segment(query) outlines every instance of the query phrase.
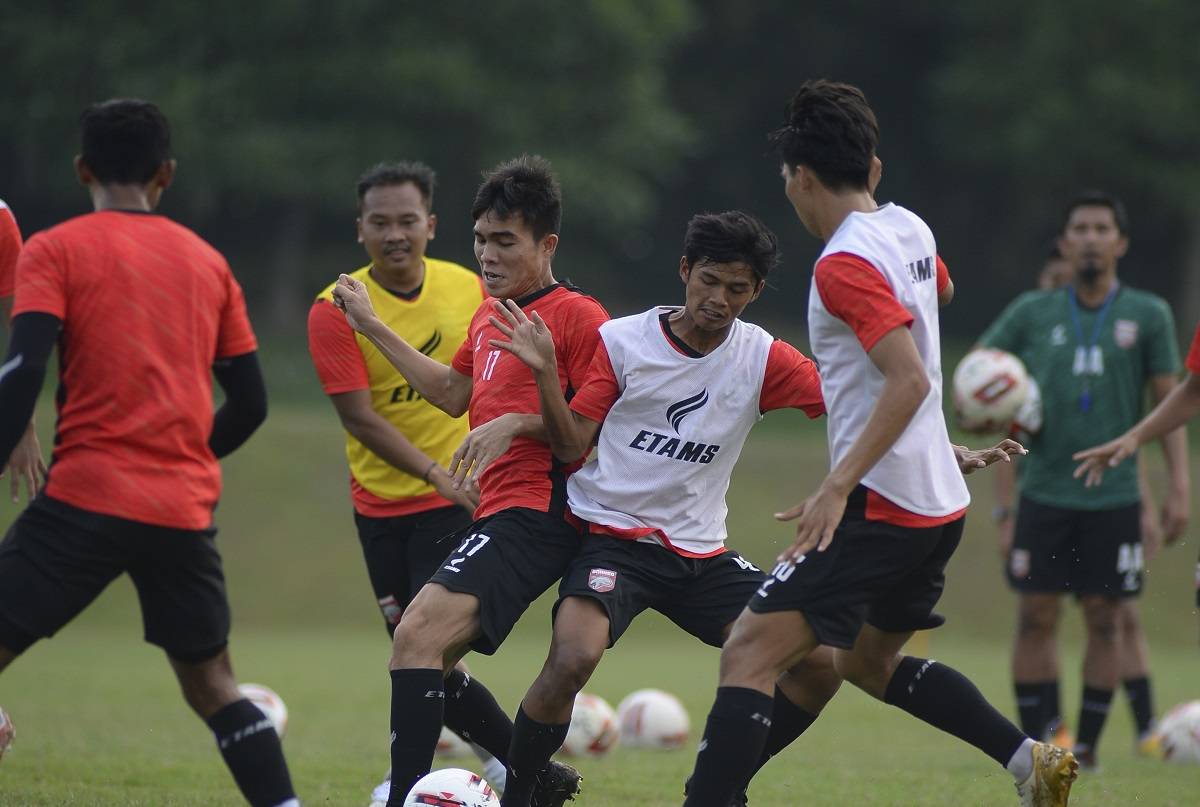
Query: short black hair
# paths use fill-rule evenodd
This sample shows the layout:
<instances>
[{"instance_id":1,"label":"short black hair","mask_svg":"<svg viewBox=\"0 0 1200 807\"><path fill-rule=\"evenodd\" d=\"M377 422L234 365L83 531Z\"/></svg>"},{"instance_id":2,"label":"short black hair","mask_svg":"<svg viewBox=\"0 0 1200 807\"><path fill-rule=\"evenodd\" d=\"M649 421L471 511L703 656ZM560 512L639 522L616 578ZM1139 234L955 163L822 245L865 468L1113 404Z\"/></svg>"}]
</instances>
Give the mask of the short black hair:
<instances>
[{"instance_id":1,"label":"short black hair","mask_svg":"<svg viewBox=\"0 0 1200 807\"><path fill-rule=\"evenodd\" d=\"M168 120L155 104L139 99L113 99L93 104L85 109L79 118L82 143L81 158L101 184L145 184L151 181L164 162L170 160L170 130Z\"/></svg>"},{"instance_id":2,"label":"short black hair","mask_svg":"<svg viewBox=\"0 0 1200 807\"><path fill-rule=\"evenodd\" d=\"M360 176L356 186L359 210L367 193L371 188L401 185L411 183L416 187L421 196L427 211L432 211L434 189L436 182L436 174L430 167L419 161L403 161L391 163L381 162L371 167Z\"/></svg>"},{"instance_id":3,"label":"short black hair","mask_svg":"<svg viewBox=\"0 0 1200 807\"><path fill-rule=\"evenodd\" d=\"M532 231L535 239L540 240L548 234L560 232L562 212L562 199L561 188L548 161L537 155L527 154L501 164L484 174L484 180L477 192L470 211L474 221L490 211L505 219L518 214Z\"/></svg>"},{"instance_id":4,"label":"short black hair","mask_svg":"<svg viewBox=\"0 0 1200 807\"><path fill-rule=\"evenodd\" d=\"M754 216L735 210L716 214L704 213L693 216L687 226L684 242L684 253L688 266L693 268L702 262L723 263L743 262L750 267L757 281L763 281L779 261L778 241L773 232Z\"/></svg>"},{"instance_id":5,"label":"short black hair","mask_svg":"<svg viewBox=\"0 0 1200 807\"><path fill-rule=\"evenodd\" d=\"M831 190L868 188L871 162L878 146L879 132L877 120L862 91L852 85L820 79L804 82L785 109L785 125L768 135L770 144L791 171L801 164L810 169Z\"/></svg>"},{"instance_id":6,"label":"short black hair","mask_svg":"<svg viewBox=\"0 0 1200 807\"><path fill-rule=\"evenodd\" d=\"M1118 198L1107 192L1093 189L1080 192L1068 204L1065 209L1062 220L1062 229L1064 233L1071 216L1076 209L1083 207L1107 207L1112 210L1115 222L1121 235L1127 236L1129 231L1129 223L1125 206Z\"/></svg>"}]
</instances>

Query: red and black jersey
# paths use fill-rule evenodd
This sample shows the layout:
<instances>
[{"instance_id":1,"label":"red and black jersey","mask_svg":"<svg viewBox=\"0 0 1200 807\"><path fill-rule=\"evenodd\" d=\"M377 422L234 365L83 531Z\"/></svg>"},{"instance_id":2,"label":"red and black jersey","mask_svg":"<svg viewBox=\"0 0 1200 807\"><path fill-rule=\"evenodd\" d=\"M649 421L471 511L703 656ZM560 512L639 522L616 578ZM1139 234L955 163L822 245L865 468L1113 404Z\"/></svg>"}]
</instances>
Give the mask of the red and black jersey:
<instances>
[{"instance_id":1,"label":"red and black jersey","mask_svg":"<svg viewBox=\"0 0 1200 807\"><path fill-rule=\"evenodd\" d=\"M472 428L508 413L540 414L540 401L537 385L530 369L511 353L490 346L489 339L506 339L488 320L494 313L492 297L484 301L473 317L466 340L455 355L452 365L454 370L473 379L469 413ZM556 461L547 443L527 438L517 438L503 455L494 461L480 479L481 499L475 518L482 518L508 508L523 507L549 513L553 495L565 497L561 484L581 463L564 466ZM558 283L516 301L526 314L537 311L551 331L555 345L560 383L568 400L582 385L599 341L598 327L610 317L599 302L574 287Z\"/></svg>"}]
</instances>

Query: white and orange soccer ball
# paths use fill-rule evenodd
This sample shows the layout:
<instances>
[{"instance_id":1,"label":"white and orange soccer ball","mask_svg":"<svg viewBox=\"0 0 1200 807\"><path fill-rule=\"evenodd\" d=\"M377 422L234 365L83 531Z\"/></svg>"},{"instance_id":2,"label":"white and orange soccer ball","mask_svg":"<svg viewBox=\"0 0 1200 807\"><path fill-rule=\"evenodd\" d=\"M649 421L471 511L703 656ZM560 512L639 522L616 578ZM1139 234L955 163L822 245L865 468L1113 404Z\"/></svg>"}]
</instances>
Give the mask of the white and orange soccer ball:
<instances>
[{"instance_id":1,"label":"white and orange soccer ball","mask_svg":"<svg viewBox=\"0 0 1200 807\"><path fill-rule=\"evenodd\" d=\"M564 756L602 756L615 746L620 736L615 712L609 703L599 696L581 692L576 696L573 708L570 727L560 751Z\"/></svg>"},{"instance_id":2,"label":"white and orange soccer ball","mask_svg":"<svg viewBox=\"0 0 1200 807\"><path fill-rule=\"evenodd\" d=\"M471 746L451 730L443 726L435 748L435 754L440 757L453 758L467 756L472 753Z\"/></svg>"},{"instance_id":3,"label":"white and orange soccer ball","mask_svg":"<svg viewBox=\"0 0 1200 807\"><path fill-rule=\"evenodd\" d=\"M434 771L421 778L408 793L403 803L404 807L419 807L430 804L434 807L499 807L500 801L491 787L482 777L468 770L452 768Z\"/></svg>"},{"instance_id":4,"label":"white and orange soccer ball","mask_svg":"<svg viewBox=\"0 0 1200 807\"><path fill-rule=\"evenodd\" d=\"M1164 759L1170 762L1188 764L1200 764L1200 701L1191 701L1179 705L1170 710L1161 720L1156 731L1161 743Z\"/></svg>"},{"instance_id":5,"label":"white and orange soccer ball","mask_svg":"<svg viewBox=\"0 0 1200 807\"><path fill-rule=\"evenodd\" d=\"M261 710L272 723L278 736L282 739L285 734L288 723L288 710L282 698L272 689L264 685L252 683L240 684L238 688L241 694Z\"/></svg>"},{"instance_id":6,"label":"white and orange soccer ball","mask_svg":"<svg viewBox=\"0 0 1200 807\"><path fill-rule=\"evenodd\" d=\"M621 744L626 746L665 749L678 749L686 743L690 728L688 713L677 697L659 689L644 689L633 692L620 702L617 710Z\"/></svg>"},{"instance_id":7,"label":"white and orange soccer ball","mask_svg":"<svg viewBox=\"0 0 1200 807\"><path fill-rule=\"evenodd\" d=\"M952 380L954 404L960 427L966 431L979 432L1007 431L1030 393L1031 382L1025 367L1019 358L1004 351L988 348L970 351L957 365Z\"/></svg>"}]
</instances>

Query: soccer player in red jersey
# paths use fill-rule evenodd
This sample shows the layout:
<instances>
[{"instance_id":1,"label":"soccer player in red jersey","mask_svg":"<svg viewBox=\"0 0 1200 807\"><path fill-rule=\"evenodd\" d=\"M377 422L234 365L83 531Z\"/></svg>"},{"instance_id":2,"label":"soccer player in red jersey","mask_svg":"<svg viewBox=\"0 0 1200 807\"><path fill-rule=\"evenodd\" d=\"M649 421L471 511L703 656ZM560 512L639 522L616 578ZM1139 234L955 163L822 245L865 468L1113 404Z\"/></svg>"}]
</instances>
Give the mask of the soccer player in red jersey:
<instances>
[{"instance_id":1,"label":"soccer player in red jersey","mask_svg":"<svg viewBox=\"0 0 1200 807\"><path fill-rule=\"evenodd\" d=\"M580 531L566 520L565 480L579 465L558 463L544 441L518 437L479 477L480 501L475 522L461 537L460 543L406 610L395 633L390 667L392 680L392 789L388 804L399 807L412 784L429 770L443 716L443 676L469 649L493 654L531 602L558 580L579 548ZM514 300L525 312L537 311L554 331L559 381L568 395L581 387L599 339L598 327L609 318L601 305L575 288L555 280L551 264L558 244L562 194L546 160L526 156L499 166L487 175L473 202L475 252L489 297ZM491 343L503 335L491 322L491 300L483 301L450 368L422 354L377 319L362 283L344 275L333 292L352 326L370 340L429 402L455 416L468 410L473 428L489 423L507 412L538 413L539 391L531 371L515 357ZM578 774L558 763L539 774L534 803L543 806L560 804L578 790ZM514 782L511 760L507 788L525 786ZM518 712L516 726L529 719Z\"/></svg>"},{"instance_id":2,"label":"soccer player in red jersey","mask_svg":"<svg viewBox=\"0 0 1200 807\"><path fill-rule=\"evenodd\" d=\"M786 195L805 228L826 243L814 271L808 314L810 342L821 372L828 422L832 470L813 496L778 518L799 521L796 540L738 618L721 654L720 685L700 744L688 807L729 807L758 762L771 725L773 691L779 675L822 644L834 647L834 663L841 676L866 692L981 749L1013 774L1023 806L1063 807L1077 766L1069 752L1031 740L992 707L970 681L947 665L900 654L913 631L937 626L942 620L933 611L944 586L944 568L960 540L969 495L961 476L961 455L949 443L941 408L936 243L927 225L912 213L894 204L877 205L868 187L869 168L878 140L877 122L861 91L844 83L806 82L790 102L786 125L772 136L781 158Z\"/></svg>"},{"instance_id":3,"label":"soccer player in red jersey","mask_svg":"<svg viewBox=\"0 0 1200 807\"><path fill-rule=\"evenodd\" d=\"M279 740L267 717L238 691L227 647L230 615L212 518L221 487L218 459L239 447L266 417L266 394L242 292L223 257L190 230L153 212L174 175L168 122L155 105L139 100L114 100L90 106L81 117L82 153L74 159L78 178L88 189L96 212L71 219L30 239L20 256L11 343L0 373L0 460L6 461L28 423L54 346L59 345L58 417L52 467L45 491L19 516L0 546L0 670L40 638L55 634L122 573L129 573L141 601L146 640L164 649L190 707L207 723L242 794L255 807L298 806ZM211 384L215 374L227 398L214 415Z\"/></svg>"},{"instance_id":4,"label":"soccer player in red jersey","mask_svg":"<svg viewBox=\"0 0 1200 807\"><path fill-rule=\"evenodd\" d=\"M0 476L9 475L13 503L19 501L20 480L25 479L30 502L36 496L47 471L42 455L32 416L25 432L10 456L9 461ZM4 201L0 199L0 316L7 328L11 314L17 262L22 245L21 233L12 211Z\"/></svg>"}]
</instances>

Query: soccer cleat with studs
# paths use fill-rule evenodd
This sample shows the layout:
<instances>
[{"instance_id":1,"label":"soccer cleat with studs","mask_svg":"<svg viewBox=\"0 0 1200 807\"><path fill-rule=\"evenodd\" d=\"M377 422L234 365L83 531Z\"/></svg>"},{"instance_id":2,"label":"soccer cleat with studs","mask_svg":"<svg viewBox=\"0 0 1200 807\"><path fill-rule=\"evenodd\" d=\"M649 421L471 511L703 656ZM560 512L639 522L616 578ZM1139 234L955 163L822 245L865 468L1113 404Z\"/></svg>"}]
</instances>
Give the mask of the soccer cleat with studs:
<instances>
[{"instance_id":1,"label":"soccer cleat with studs","mask_svg":"<svg viewBox=\"0 0 1200 807\"><path fill-rule=\"evenodd\" d=\"M581 774L574 767L558 761L552 760L546 769L537 775L537 784L530 799L530 807L561 807L566 801L571 800L580 792Z\"/></svg>"},{"instance_id":2,"label":"soccer cleat with studs","mask_svg":"<svg viewBox=\"0 0 1200 807\"><path fill-rule=\"evenodd\" d=\"M1033 766L1030 775L1016 786L1020 800L1021 807L1067 807L1070 791L1078 772L1078 764L1073 753L1047 743L1035 743L1031 749Z\"/></svg>"}]
</instances>

